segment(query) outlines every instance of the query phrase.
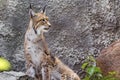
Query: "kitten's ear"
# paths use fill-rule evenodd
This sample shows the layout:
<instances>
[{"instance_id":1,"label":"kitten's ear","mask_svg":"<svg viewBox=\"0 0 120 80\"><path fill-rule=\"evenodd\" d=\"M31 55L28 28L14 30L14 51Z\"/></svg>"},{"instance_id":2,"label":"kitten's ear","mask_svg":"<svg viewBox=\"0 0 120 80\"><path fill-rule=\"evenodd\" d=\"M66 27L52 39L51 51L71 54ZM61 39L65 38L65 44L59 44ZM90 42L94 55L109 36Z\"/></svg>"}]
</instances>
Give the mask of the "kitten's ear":
<instances>
[{"instance_id":1,"label":"kitten's ear","mask_svg":"<svg viewBox=\"0 0 120 80\"><path fill-rule=\"evenodd\" d=\"M29 9L29 13L31 18L35 16L35 13L32 9L32 7L30 3Z\"/></svg>"},{"instance_id":2,"label":"kitten's ear","mask_svg":"<svg viewBox=\"0 0 120 80\"><path fill-rule=\"evenodd\" d=\"M46 13L46 6L48 5L45 5L42 10L41 13L47 14Z\"/></svg>"}]
</instances>

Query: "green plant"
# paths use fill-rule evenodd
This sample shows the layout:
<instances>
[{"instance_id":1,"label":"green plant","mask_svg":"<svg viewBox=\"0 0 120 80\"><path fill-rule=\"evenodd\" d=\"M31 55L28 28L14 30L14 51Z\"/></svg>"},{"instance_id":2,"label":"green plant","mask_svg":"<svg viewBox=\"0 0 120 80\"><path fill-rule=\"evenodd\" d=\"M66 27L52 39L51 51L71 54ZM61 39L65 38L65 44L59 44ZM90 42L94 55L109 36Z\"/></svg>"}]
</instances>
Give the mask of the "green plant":
<instances>
[{"instance_id":1,"label":"green plant","mask_svg":"<svg viewBox=\"0 0 120 80\"><path fill-rule=\"evenodd\" d=\"M85 60L85 63L83 63L81 68L86 72L86 74L84 78L81 80L120 80L116 78L113 76L117 73L113 72L108 72L110 73L106 76L103 76L102 72L100 68L96 66L96 61L94 57L90 56L86 58L88 59Z\"/></svg>"}]
</instances>

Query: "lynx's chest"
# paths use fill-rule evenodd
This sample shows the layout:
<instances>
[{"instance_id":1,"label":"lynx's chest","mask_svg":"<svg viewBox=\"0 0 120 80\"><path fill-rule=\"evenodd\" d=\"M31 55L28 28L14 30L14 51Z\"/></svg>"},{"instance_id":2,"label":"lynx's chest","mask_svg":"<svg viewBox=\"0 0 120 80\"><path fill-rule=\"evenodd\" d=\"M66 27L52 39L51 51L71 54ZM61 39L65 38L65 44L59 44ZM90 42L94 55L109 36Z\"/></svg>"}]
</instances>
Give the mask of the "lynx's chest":
<instances>
[{"instance_id":1,"label":"lynx's chest","mask_svg":"<svg viewBox=\"0 0 120 80\"><path fill-rule=\"evenodd\" d=\"M43 58L43 47L41 39L39 41L35 42L36 39L40 37L37 36L33 33L27 32L25 36L25 53L29 54L27 55L30 56L32 62L37 66L39 66L41 62L42 56Z\"/></svg>"}]
</instances>

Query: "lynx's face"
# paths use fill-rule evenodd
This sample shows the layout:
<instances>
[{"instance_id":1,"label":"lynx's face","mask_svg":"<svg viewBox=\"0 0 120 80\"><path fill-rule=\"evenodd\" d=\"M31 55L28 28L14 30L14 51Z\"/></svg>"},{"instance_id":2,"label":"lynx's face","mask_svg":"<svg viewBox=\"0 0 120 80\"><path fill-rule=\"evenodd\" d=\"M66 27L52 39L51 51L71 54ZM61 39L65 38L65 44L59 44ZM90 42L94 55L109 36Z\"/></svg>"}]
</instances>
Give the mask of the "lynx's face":
<instances>
[{"instance_id":1,"label":"lynx's face","mask_svg":"<svg viewBox=\"0 0 120 80\"><path fill-rule=\"evenodd\" d=\"M39 35L43 32L48 32L48 31L51 26L50 21L49 23L49 19L46 15L44 11L39 12L41 13L35 13L31 8L30 13L33 24L33 28L36 34Z\"/></svg>"}]
</instances>

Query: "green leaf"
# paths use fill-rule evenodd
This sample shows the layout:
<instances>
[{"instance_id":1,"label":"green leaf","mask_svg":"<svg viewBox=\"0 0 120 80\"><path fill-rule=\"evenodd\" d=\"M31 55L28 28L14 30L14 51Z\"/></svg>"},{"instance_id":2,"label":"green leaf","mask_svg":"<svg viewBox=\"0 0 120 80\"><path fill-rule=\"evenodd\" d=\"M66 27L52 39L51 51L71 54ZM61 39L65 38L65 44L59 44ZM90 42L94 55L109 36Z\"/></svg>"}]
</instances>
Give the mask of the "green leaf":
<instances>
[{"instance_id":1,"label":"green leaf","mask_svg":"<svg viewBox=\"0 0 120 80\"><path fill-rule=\"evenodd\" d=\"M86 71L91 77L94 73L101 73L101 71L99 67L94 66L87 68Z\"/></svg>"},{"instance_id":2,"label":"green leaf","mask_svg":"<svg viewBox=\"0 0 120 80\"><path fill-rule=\"evenodd\" d=\"M95 68L96 67L90 67L86 69L86 72L91 76L94 74Z\"/></svg>"},{"instance_id":3,"label":"green leaf","mask_svg":"<svg viewBox=\"0 0 120 80\"><path fill-rule=\"evenodd\" d=\"M95 67L95 73L102 73L101 69L99 67Z\"/></svg>"},{"instance_id":4,"label":"green leaf","mask_svg":"<svg viewBox=\"0 0 120 80\"><path fill-rule=\"evenodd\" d=\"M96 61L94 57L93 56L89 56L89 58L91 61L96 63Z\"/></svg>"},{"instance_id":5,"label":"green leaf","mask_svg":"<svg viewBox=\"0 0 120 80\"><path fill-rule=\"evenodd\" d=\"M100 73L95 74L98 76L96 77L102 78L104 76Z\"/></svg>"},{"instance_id":6,"label":"green leaf","mask_svg":"<svg viewBox=\"0 0 120 80\"><path fill-rule=\"evenodd\" d=\"M89 80L91 79L87 76L86 75L84 79L81 80Z\"/></svg>"},{"instance_id":7,"label":"green leaf","mask_svg":"<svg viewBox=\"0 0 120 80\"><path fill-rule=\"evenodd\" d=\"M84 69L86 68L89 63L86 62L82 64L81 68Z\"/></svg>"},{"instance_id":8,"label":"green leaf","mask_svg":"<svg viewBox=\"0 0 120 80\"><path fill-rule=\"evenodd\" d=\"M118 74L114 71L110 72L109 71L109 75L113 75Z\"/></svg>"}]
</instances>

